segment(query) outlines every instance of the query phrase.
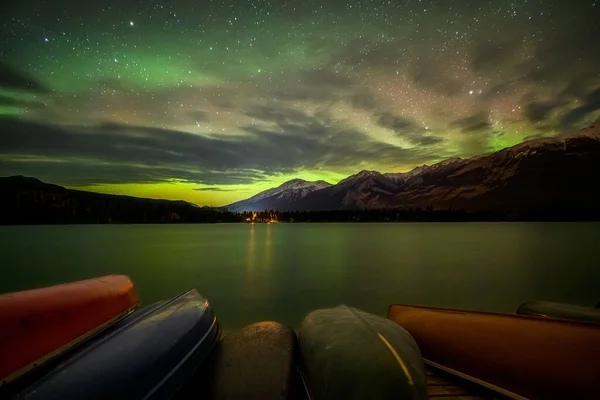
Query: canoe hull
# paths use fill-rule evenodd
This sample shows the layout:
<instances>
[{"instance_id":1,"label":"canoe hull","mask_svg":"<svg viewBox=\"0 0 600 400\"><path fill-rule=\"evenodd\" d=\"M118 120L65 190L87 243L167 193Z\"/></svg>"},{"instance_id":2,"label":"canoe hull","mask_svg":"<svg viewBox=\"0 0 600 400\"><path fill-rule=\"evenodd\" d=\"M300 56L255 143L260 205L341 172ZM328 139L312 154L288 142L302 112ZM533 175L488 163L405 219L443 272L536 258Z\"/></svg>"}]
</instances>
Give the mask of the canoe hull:
<instances>
[{"instance_id":1,"label":"canoe hull","mask_svg":"<svg viewBox=\"0 0 600 400\"><path fill-rule=\"evenodd\" d=\"M17 398L38 399L61 399L74 398L97 399L124 398L165 399L173 396L208 355L219 337L219 329L211 305L193 289L169 301L150 306L136 312L116 324L36 382L19 394Z\"/></svg>"},{"instance_id":2,"label":"canoe hull","mask_svg":"<svg viewBox=\"0 0 600 400\"><path fill-rule=\"evenodd\" d=\"M391 305L388 310L388 317L409 331L415 339L427 361L504 390L506 395L517 398L600 398L600 340L600 325L576 322L552 320L534 317L418 307L399 305Z\"/></svg>"},{"instance_id":3,"label":"canoe hull","mask_svg":"<svg viewBox=\"0 0 600 400\"><path fill-rule=\"evenodd\" d=\"M426 374L419 349L414 340L407 331L384 318L345 306L331 308L313 311L306 316L300 328L298 335L308 386L311 396L316 399L398 399L427 399Z\"/></svg>"},{"instance_id":4,"label":"canoe hull","mask_svg":"<svg viewBox=\"0 0 600 400\"><path fill-rule=\"evenodd\" d=\"M276 322L264 321L244 327L229 334L219 341L208 358L197 370L178 394L175 400L194 399L202 398L207 400L230 399L294 400L307 399L299 368L298 344L296 334L291 328Z\"/></svg>"},{"instance_id":5,"label":"canoe hull","mask_svg":"<svg viewBox=\"0 0 600 400\"><path fill-rule=\"evenodd\" d=\"M31 290L0 295L0 355L0 385L10 382L37 366L88 338L134 310L139 302L132 281L125 275L112 275L99 278Z\"/></svg>"}]
</instances>

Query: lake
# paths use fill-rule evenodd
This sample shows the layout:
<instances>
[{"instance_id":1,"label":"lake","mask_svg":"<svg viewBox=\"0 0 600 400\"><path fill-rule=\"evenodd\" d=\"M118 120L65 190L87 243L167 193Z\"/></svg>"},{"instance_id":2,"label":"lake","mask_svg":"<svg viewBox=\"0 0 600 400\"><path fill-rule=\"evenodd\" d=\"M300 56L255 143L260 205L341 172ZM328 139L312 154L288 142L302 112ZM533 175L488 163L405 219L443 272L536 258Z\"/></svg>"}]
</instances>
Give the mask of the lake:
<instances>
[{"instance_id":1,"label":"lake","mask_svg":"<svg viewBox=\"0 0 600 400\"><path fill-rule=\"evenodd\" d=\"M397 303L513 313L521 302L536 299L593 306L600 300L600 223L324 223L290 224L130 225L0 226L0 292L14 291L111 274L127 274L134 280L143 305L169 298L194 287L213 304L218 318L227 331L260 320L274 320L298 327L305 314L314 309L346 304L384 316L390 303Z\"/></svg>"}]
</instances>

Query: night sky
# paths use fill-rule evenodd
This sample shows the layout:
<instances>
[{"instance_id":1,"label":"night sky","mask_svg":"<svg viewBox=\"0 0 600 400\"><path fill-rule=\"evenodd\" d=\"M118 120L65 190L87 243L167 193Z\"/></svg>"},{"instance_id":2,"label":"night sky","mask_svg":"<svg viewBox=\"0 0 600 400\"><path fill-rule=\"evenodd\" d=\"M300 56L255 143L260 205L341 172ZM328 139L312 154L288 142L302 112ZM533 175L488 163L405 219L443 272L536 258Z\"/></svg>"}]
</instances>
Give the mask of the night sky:
<instances>
[{"instance_id":1,"label":"night sky","mask_svg":"<svg viewBox=\"0 0 600 400\"><path fill-rule=\"evenodd\" d=\"M296 1L59 1L3 0L0 6L0 175L30 175L48 182L100 192L188 200L201 204L224 205L293 178L338 180L363 169L398 172L451 157L467 157L498 150L529 138L579 129L600 120L600 0L499 0Z\"/></svg>"}]
</instances>

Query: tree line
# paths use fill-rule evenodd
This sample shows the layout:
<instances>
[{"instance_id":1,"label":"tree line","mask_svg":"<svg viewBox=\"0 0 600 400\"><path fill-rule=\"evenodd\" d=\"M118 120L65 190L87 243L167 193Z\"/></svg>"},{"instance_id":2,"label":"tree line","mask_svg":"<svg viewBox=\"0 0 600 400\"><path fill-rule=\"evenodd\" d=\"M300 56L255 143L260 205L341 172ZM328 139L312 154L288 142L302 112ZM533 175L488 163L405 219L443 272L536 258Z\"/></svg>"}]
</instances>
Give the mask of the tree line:
<instances>
[{"instance_id":1,"label":"tree line","mask_svg":"<svg viewBox=\"0 0 600 400\"><path fill-rule=\"evenodd\" d=\"M369 210L365 209L320 211L290 211L282 212L271 210L265 210L257 212L241 212L241 220L247 222L439 222L493 221L502 221L506 219L502 213L494 212L482 212L470 213L463 210L444 209L439 211L429 207L424 209L419 208L401 209L383 209Z\"/></svg>"},{"instance_id":2,"label":"tree line","mask_svg":"<svg viewBox=\"0 0 600 400\"><path fill-rule=\"evenodd\" d=\"M239 221L250 222L464 222L487 221L600 221L600 208L596 210L567 208L537 208L502 211L497 210L485 211L470 211L451 209L433 209L433 207L426 208L384 209L364 209L317 211L291 211L281 212L273 210L265 210L257 212L244 212L239 214Z\"/></svg>"}]
</instances>

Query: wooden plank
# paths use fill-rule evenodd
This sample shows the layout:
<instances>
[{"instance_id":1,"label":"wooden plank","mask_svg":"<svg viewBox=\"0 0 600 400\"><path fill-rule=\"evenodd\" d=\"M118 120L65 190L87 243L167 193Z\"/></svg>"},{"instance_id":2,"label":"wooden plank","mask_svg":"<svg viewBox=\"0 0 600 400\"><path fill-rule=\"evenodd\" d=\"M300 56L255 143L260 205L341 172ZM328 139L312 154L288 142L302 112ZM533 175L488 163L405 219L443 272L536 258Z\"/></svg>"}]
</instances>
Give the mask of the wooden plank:
<instances>
[{"instance_id":1,"label":"wooden plank","mask_svg":"<svg viewBox=\"0 0 600 400\"><path fill-rule=\"evenodd\" d=\"M449 397L443 396L445 397L437 397L435 398L440 398L444 400L460 400L464 399L462 397L458 397L454 396Z\"/></svg>"},{"instance_id":2,"label":"wooden plank","mask_svg":"<svg viewBox=\"0 0 600 400\"><path fill-rule=\"evenodd\" d=\"M472 393L472 392L457 386L428 386L427 390L429 396L453 396L468 395Z\"/></svg>"},{"instance_id":3,"label":"wooden plank","mask_svg":"<svg viewBox=\"0 0 600 400\"><path fill-rule=\"evenodd\" d=\"M482 397L469 395L467 396L455 396L451 395L449 396L444 396L436 397L433 399L438 398L442 400L488 400L490 399Z\"/></svg>"},{"instance_id":4,"label":"wooden plank","mask_svg":"<svg viewBox=\"0 0 600 400\"><path fill-rule=\"evenodd\" d=\"M455 385L457 381L453 381L439 376L429 376L427 380L427 384L430 385Z\"/></svg>"},{"instance_id":5,"label":"wooden plank","mask_svg":"<svg viewBox=\"0 0 600 400\"><path fill-rule=\"evenodd\" d=\"M469 396L461 396L456 399L463 400L488 400L491 398L487 398L479 396L471 395L467 395ZM444 399L447 400L447 399L448 398Z\"/></svg>"},{"instance_id":6,"label":"wooden plank","mask_svg":"<svg viewBox=\"0 0 600 400\"><path fill-rule=\"evenodd\" d=\"M452 386L443 386L444 389L449 393L457 395L465 395L472 394L473 391L471 390L466 389L466 388L454 385L450 385Z\"/></svg>"},{"instance_id":7,"label":"wooden plank","mask_svg":"<svg viewBox=\"0 0 600 400\"><path fill-rule=\"evenodd\" d=\"M427 374L428 397L431 399L448 400L488 400L496 398L491 394L488 396L482 396L483 393L474 389L471 383L458 378L430 367L426 368Z\"/></svg>"}]
</instances>

